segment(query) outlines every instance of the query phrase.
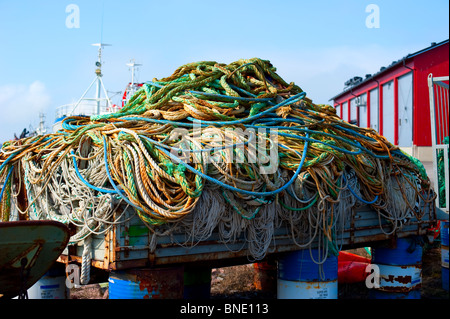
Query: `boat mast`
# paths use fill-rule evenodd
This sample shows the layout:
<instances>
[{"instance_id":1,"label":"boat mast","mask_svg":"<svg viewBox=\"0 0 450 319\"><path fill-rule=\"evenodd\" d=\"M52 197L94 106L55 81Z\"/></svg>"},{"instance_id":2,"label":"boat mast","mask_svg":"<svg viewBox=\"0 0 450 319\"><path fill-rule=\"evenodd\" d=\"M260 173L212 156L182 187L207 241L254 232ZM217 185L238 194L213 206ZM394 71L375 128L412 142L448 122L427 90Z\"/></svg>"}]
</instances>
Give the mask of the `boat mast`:
<instances>
[{"instance_id":1,"label":"boat mast","mask_svg":"<svg viewBox=\"0 0 450 319\"><path fill-rule=\"evenodd\" d=\"M72 110L68 115L69 116L73 115L75 111L79 105L82 100L95 101L96 103L96 107L95 114L101 114L100 106L102 100L106 100L107 106L111 108L111 104L106 90L103 84L102 77L101 68L102 64L101 55L103 46L110 46L110 44L97 43L91 45L99 47L98 60L95 64L97 68L95 71L96 77L89 86L75 105ZM91 88L94 84L96 82L96 96L93 98L85 98L86 95ZM105 98L101 98L101 89L103 89L104 95L105 93Z\"/></svg>"},{"instance_id":2,"label":"boat mast","mask_svg":"<svg viewBox=\"0 0 450 319\"><path fill-rule=\"evenodd\" d=\"M110 46L110 44L98 43L92 44L94 46L98 46L98 60L95 64L97 68L95 71L96 75L97 75L96 80L96 102L97 106L96 111L97 114L100 114L101 110L100 109L101 93L101 89L103 86L101 69L102 65L102 50L104 46ZM106 90L105 93L106 95Z\"/></svg>"},{"instance_id":3,"label":"boat mast","mask_svg":"<svg viewBox=\"0 0 450 319\"><path fill-rule=\"evenodd\" d=\"M45 117L44 113L41 112L39 113L40 119L39 127L36 130L36 134L38 135L42 135L46 134L47 130L45 126Z\"/></svg>"},{"instance_id":4,"label":"boat mast","mask_svg":"<svg viewBox=\"0 0 450 319\"><path fill-rule=\"evenodd\" d=\"M135 63L135 60L134 59L130 60L130 63L125 64L131 68L131 85L129 86L133 87L134 83L134 76L136 67L141 66L143 65L141 64Z\"/></svg>"}]
</instances>

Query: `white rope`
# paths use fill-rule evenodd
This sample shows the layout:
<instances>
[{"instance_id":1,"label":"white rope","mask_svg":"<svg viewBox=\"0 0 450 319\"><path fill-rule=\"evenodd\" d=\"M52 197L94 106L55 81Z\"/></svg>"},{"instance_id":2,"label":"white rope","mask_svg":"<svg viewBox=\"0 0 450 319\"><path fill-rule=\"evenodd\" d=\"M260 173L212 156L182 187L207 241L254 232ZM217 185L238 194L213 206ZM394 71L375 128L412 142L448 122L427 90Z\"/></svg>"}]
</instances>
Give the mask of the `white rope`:
<instances>
[{"instance_id":1,"label":"white rope","mask_svg":"<svg viewBox=\"0 0 450 319\"><path fill-rule=\"evenodd\" d=\"M89 283L90 279L90 273L92 254L92 236L90 235L84 238L84 240L82 258L80 281L81 284L86 285Z\"/></svg>"}]
</instances>

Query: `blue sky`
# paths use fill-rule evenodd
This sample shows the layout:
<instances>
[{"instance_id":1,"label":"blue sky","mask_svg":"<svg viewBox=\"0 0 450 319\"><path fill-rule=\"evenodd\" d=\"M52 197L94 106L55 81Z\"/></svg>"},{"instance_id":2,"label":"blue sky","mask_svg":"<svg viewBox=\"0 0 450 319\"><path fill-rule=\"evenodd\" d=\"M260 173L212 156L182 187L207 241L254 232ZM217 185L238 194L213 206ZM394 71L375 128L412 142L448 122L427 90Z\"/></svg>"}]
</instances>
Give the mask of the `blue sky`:
<instances>
[{"instance_id":1,"label":"blue sky","mask_svg":"<svg viewBox=\"0 0 450 319\"><path fill-rule=\"evenodd\" d=\"M411 0L383 1L374 0L308 1L281 0L277 1L256 0L224 1L205 0L125 1L76 0L64 1L0 0L0 143L17 135L25 128L38 127L39 112L46 114L46 123L50 131L55 117L55 109L60 105L75 102L83 93L94 78L94 64L97 58L97 49L90 44L102 41L113 45L103 50L103 81L108 91L114 92L123 91L130 78L129 68L125 64L133 59L142 64L136 77L141 82L170 75L178 66L191 62L206 60L228 63L244 58L257 57L270 60L284 79L300 86L315 103L328 103L329 99L343 89L345 81L352 77L373 73L408 54L449 38L449 4L448 0L419 1ZM79 28L68 28L66 7L73 3L79 7ZM379 28L368 28L365 21L372 12L366 12L366 7L374 3L379 9Z\"/></svg>"}]
</instances>

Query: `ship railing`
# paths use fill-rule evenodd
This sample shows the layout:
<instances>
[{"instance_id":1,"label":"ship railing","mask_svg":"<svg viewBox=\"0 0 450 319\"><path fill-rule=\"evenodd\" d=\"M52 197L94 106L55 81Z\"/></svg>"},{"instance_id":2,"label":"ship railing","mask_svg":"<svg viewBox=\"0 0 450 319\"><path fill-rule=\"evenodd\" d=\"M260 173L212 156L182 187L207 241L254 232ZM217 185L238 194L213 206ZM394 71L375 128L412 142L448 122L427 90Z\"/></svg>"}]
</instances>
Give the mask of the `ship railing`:
<instances>
[{"instance_id":1,"label":"ship railing","mask_svg":"<svg viewBox=\"0 0 450 319\"><path fill-rule=\"evenodd\" d=\"M97 102L88 102L90 101L77 105L76 103L70 104L61 105L56 109L55 122L58 122L68 116L90 116L99 114L113 113L119 111L120 107L114 104L106 103L100 105L100 112L98 112L97 107Z\"/></svg>"}]
</instances>

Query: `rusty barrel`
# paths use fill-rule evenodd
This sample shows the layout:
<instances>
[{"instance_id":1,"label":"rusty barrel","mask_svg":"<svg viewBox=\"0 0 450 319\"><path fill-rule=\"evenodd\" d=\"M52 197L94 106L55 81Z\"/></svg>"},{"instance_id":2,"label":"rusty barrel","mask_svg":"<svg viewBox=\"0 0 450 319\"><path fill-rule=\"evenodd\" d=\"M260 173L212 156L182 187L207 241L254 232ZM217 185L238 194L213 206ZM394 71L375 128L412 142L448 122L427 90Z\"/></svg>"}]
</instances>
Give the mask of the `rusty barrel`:
<instances>
[{"instance_id":1,"label":"rusty barrel","mask_svg":"<svg viewBox=\"0 0 450 319\"><path fill-rule=\"evenodd\" d=\"M446 222L441 222L441 227L440 231L441 237L441 268L442 272L441 275L442 284L442 288L448 291L449 291L449 221L444 221Z\"/></svg>"},{"instance_id":2,"label":"rusty barrel","mask_svg":"<svg viewBox=\"0 0 450 319\"><path fill-rule=\"evenodd\" d=\"M276 291L277 287L277 267L276 262L272 260L262 261L264 262L253 263L254 273L254 283L255 289L260 291L267 292L271 293Z\"/></svg>"},{"instance_id":3,"label":"rusty barrel","mask_svg":"<svg viewBox=\"0 0 450 319\"><path fill-rule=\"evenodd\" d=\"M418 243L418 238L412 237L408 238L399 238L392 247L374 247L372 250L372 264L377 266L379 270L379 287L373 288L369 294L370 298L375 299L421 299L420 291L422 279L422 248Z\"/></svg>"},{"instance_id":4,"label":"rusty barrel","mask_svg":"<svg viewBox=\"0 0 450 319\"><path fill-rule=\"evenodd\" d=\"M109 279L109 299L183 299L183 267L166 267L164 268L152 268L134 269L111 272Z\"/></svg>"},{"instance_id":5,"label":"rusty barrel","mask_svg":"<svg viewBox=\"0 0 450 319\"><path fill-rule=\"evenodd\" d=\"M338 299L338 256L328 255L324 262L324 255L316 249L307 249L286 253L279 257L278 267L277 296L278 299Z\"/></svg>"}]
</instances>

